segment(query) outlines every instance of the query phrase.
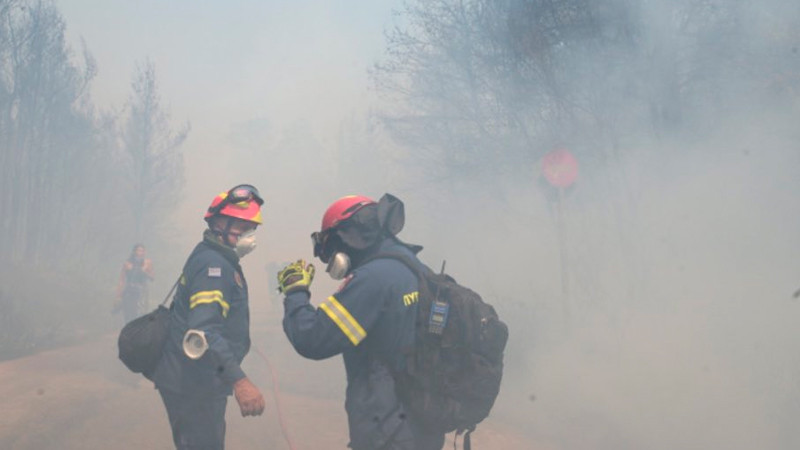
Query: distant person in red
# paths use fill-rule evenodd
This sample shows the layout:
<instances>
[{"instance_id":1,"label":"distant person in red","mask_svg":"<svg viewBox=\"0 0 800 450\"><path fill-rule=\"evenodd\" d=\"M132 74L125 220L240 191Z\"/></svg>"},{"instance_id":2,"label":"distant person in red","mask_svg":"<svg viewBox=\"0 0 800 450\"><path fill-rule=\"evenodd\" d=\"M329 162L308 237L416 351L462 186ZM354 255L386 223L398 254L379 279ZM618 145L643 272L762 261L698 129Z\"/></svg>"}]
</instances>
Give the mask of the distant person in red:
<instances>
[{"instance_id":1,"label":"distant person in red","mask_svg":"<svg viewBox=\"0 0 800 450\"><path fill-rule=\"evenodd\" d=\"M127 323L145 313L148 305L148 294L147 283L154 279L152 263L150 259L146 257L146 250L143 244L135 244L129 257L123 264L117 289L117 305L114 310L121 310L123 314L124 322Z\"/></svg>"}]
</instances>

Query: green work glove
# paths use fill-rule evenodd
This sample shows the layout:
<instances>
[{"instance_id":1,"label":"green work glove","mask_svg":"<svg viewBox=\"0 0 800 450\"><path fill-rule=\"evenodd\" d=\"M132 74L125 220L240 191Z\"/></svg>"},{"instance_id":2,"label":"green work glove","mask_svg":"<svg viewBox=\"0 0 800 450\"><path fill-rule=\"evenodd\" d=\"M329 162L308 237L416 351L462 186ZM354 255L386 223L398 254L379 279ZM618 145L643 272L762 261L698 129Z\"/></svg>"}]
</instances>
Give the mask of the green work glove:
<instances>
[{"instance_id":1,"label":"green work glove","mask_svg":"<svg viewBox=\"0 0 800 450\"><path fill-rule=\"evenodd\" d=\"M284 294L288 294L293 291L302 290L308 291L311 283L314 277L315 271L313 264L307 264L302 259L288 265L277 273L278 284L278 291Z\"/></svg>"}]
</instances>

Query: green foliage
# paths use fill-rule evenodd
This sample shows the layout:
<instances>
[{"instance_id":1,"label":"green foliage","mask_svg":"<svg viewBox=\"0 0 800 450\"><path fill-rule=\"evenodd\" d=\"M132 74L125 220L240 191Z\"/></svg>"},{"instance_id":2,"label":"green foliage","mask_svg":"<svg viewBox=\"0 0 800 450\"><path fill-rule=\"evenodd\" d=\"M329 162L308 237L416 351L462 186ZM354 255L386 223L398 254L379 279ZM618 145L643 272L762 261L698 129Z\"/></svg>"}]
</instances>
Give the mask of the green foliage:
<instances>
[{"instance_id":1,"label":"green foliage","mask_svg":"<svg viewBox=\"0 0 800 450\"><path fill-rule=\"evenodd\" d=\"M66 42L64 20L52 0L0 0L0 208L4 212L0 217L0 272L6 278L0 298L3 315L0 342L5 353L30 350L64 336L78 334L80 323L89 323L100 308L107 323L108 307L94 292L97 285L114 285L119 264L135 241L157 241L164 230L173 206L179 201L183 180L182 157L178 150L188 132L188 126L175 133L170 130L167 113L160 107L154 68L149 62L134 74L129 107L120 115L96 111L88 91L96 70L94 59L85 48L78 58Z\"/></svg>"},{"instance_id":2,"label":"green foliage","mask_svg":"<svg viewBox=\"0 0 800 450\"><path fill-rule=\"evenodd\" d=\"M387 31L387 57L372 71L376 87L388 100L379 118L432 179L448 180L457 175L488 181L500 176L524 176L543 154L562 144L571 148L583 162L598 165L619 162L621 148L632 142L708 133L732 112L747 112L771 90L790 94L796 103L800 86L800 59L796 57L800 11L783 1L751 2L708 0L655 1L627 0L416 0L407 2L399 14L401 25Z\"/></svg>"},{"instance_id":3,"label":"green foliage","mask_svg":"<svg viewBox=\"0 0 800 450\"><path fill-rule=\"evenodd\" d=\"M169 116L161 106L156 82L155 67L148 61L136 69L132 84L132 93L129 100L127 117L122 132L123 151L129 204L133 222L133 235L137 241L156 234L158 226L180 200L180 190L183 184L183 161L179 148L186 138L189 131L188 123L176 133L171 130L169 124Z\"/></svg>"},{"instance_id":4,"label":"green foliage","mask_svg":"<svg viewBox=\"0 0 800 450\"><path fill-rule=\"evenodd\" d=\"M94 75L94 62L88 54L84 54L83 67L74 64L64 39L64 24L58 11L48 2L14 1L0 8L0 70L0 138L0 207L6 212L2 217L3 233L0 237L0 251L12 260L38 261L48 254L48 259L61 257L52 253L73 250L60 245L72 230L72 226L54 227L59 219L80 217L90 205L81 195L87 179L75 174L91 176L97 168L92 165L104 163L100 149L95 145L96 136L93 112L87 102L86 87Z\"/></svg>"}]
</instances>

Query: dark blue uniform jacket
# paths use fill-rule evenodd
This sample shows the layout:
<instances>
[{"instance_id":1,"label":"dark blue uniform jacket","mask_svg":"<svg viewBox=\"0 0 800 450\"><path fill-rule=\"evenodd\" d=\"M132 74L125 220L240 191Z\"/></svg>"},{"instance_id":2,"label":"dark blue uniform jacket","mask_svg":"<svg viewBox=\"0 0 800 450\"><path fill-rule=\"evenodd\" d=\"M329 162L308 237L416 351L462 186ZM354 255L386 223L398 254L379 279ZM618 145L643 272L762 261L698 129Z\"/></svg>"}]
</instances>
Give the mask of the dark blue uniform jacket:
<instances>
[{"instance_id":1,"label":"dark blue uniform jacket","mask_svg":"<svg viewBox=\"0 0 800 450\"><path fill-rule=\"evenodd\" d=\"M203 241L197 245L185 264L177 290L170 308L170 333L161 359L155 371L153 379L157 388L185 395L214 396L229 396L234 382L246 376L239 366L250 348L249 326L249 313L247 285L239 263L239 259L233 250L218 243L207 230ZM188 329L203 330L209 345L207 352L198 360L190 360L181 349L184 335Z\"/></svg>"},{"instance_id":2,"label":"dark blue uniform jacket","mask_svg":"<svg viewBox=\"0 0 800 450\"><path fill-rule=\"evenodd\" d=\"M323 301L316 309L309 303L309 292L297 291L289 294L285 300L284 331L298 353L310 359L323 359L342 353L347 374L346 409L348 416L351 446L356 449L372 449L383 448L386 442L408 442L409 448L413 448L414 433L403 408L395 393L391 372L402 369L404 362L403 352L413 344L418 297L418 282L416 276L401 262L391 259L373 259L351 271L337 292ZM418 262L413 252L400 242L391 238L382 242L374 253L401 253ZM407 448L395 445L391 448Z\"/></svg>"}]
</instances>

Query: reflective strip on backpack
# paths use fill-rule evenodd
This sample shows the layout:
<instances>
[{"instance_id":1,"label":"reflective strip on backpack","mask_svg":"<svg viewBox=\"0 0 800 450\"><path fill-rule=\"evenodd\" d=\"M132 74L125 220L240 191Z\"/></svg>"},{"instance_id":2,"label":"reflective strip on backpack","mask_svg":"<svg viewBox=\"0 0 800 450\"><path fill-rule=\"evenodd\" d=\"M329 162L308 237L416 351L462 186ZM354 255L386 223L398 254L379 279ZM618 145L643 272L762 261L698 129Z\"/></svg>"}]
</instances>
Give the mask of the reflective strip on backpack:
<instances>
[{"instance_id":1,"label":"reflective strip on backpack","mask_svg":"<svg viewBox=\"0 0 800 450\"><path fill-rule=\"evenodd\" d=\"M230 307L228 303L223 298L223 293L219 290L214 290L212 291L200 291L191 296L189 300L190 308L191 309L201 304L206 304L217 303L221 306L223 318L226 317Z\"/></svg>"},{"instance_id":2,"label":"reflective strip on backpack","mask_svg":"<svg viewBox=\"0 0 800 450\"><path fill-rule=\"evenodd\" d=\"M366 337L367 333L343 305L336 300L334 296L330 296L329 298L320 304L320 307L342 331L355 346L356 346Z\"/></svg>"}]
</instances>

